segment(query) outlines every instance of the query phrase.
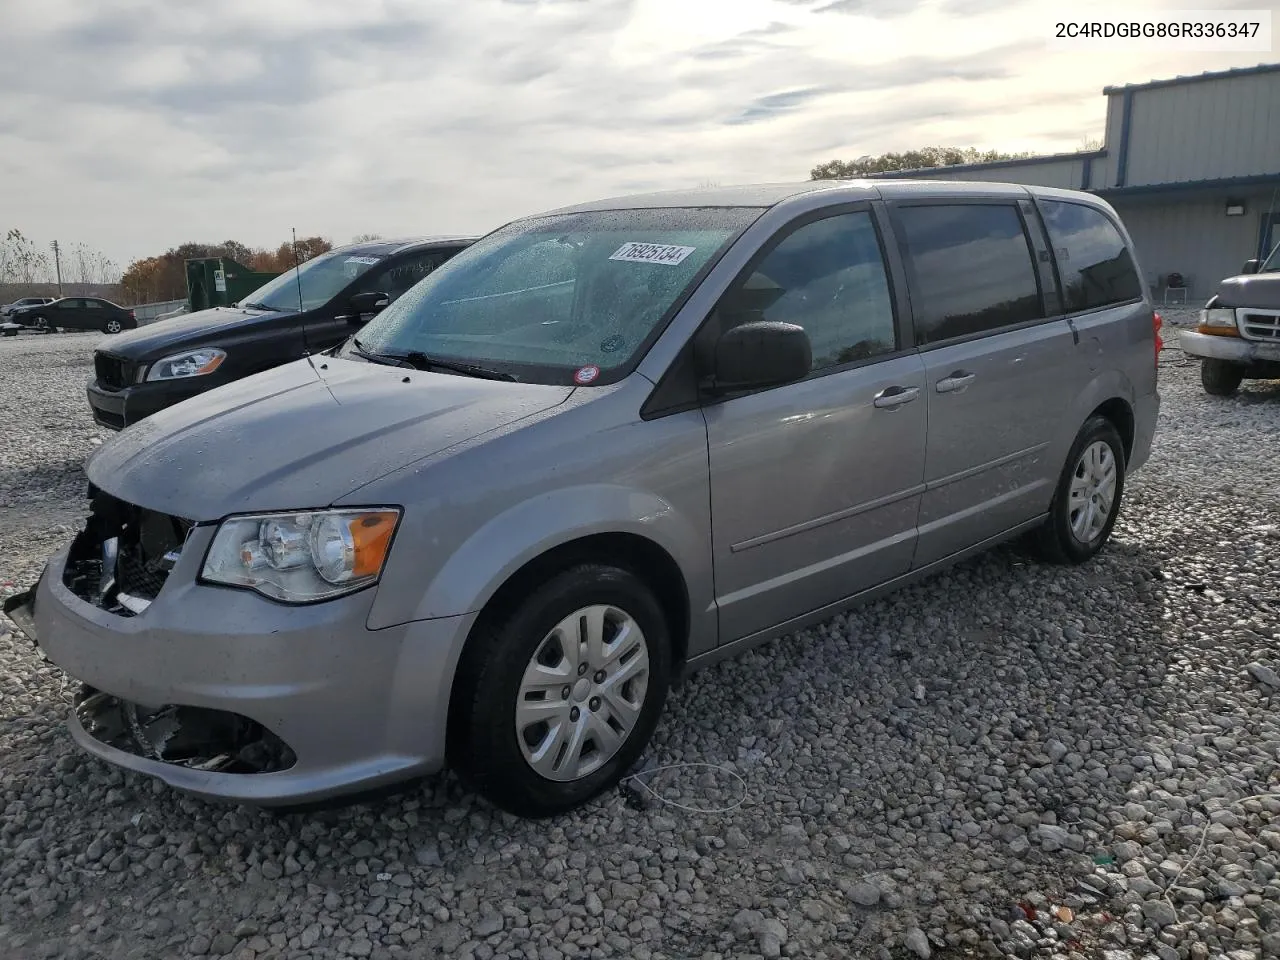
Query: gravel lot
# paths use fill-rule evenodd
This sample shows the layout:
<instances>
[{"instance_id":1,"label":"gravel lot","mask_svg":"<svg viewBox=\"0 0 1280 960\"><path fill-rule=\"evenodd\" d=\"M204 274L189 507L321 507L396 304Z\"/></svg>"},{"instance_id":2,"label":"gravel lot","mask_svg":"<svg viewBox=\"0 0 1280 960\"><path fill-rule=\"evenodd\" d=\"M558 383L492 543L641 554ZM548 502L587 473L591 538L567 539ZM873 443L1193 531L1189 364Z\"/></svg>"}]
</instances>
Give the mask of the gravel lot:
<instances>
[{"instance_id":1,"label":"gravel lot","mask_svg":"<svg viewBox=\"0 0 1280 960\"><path fill-rule=\"evenodd\" d=\"M1132 483L1110 548L1082 569L1041 567L1016 548L1003 549L914 588L699 674L673 695L654 748L656 762L718 764L659 773L652 786L688 808L739 807L705 814L610 794L578 814L540 823L521 822L482 805L445 776L384 800L322 813L279 815L197 801L80 755L61 727L69 696L62 675L0 624L0 958L307 957L703 957L945 957L1252 958L1280 956L1280 506L1280 383L1254 384L1229 401L1202 394L1196 367L1171 348L1161 370L1164 407L1153 461ZM83 458L107 435L91 423L82 391L97 334L0 339L0 594L26 586L80 518Z\"/></svg>"}]
</instances>

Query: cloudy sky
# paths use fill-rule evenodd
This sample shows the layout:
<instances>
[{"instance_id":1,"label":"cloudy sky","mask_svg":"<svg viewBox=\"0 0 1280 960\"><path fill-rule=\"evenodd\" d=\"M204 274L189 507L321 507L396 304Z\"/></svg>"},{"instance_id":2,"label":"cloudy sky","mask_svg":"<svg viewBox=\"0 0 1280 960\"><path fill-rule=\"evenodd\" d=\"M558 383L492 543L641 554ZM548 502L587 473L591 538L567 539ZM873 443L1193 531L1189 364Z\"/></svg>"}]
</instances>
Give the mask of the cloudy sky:
<instances>
[{"instance_id":1,"label":"cloudy sky","mask_svg":"<svg viewBox=\"0 0 1280 960\"><path fill-rule=\"evenodd\" d=\"M715 183L802 180L815 163L931 144L1051 152L1071 150L1103 131L1103 86L1276 60L1275 54L1144 51L1119 54L1045 49L1054 21L1118 7L1037 0L447 0L0 0L0 231L15 226L37 241L86 242L123 264L183 241L236 239L254 246L277 245L295 225L300 235L322 234L340 243L363 231L394 235L486 231L517 215L612 194ZM1124 11L1192 6L1127 0ZM1276 7L1256 0L1218 7Z\"/></svg>"}]
</instances>

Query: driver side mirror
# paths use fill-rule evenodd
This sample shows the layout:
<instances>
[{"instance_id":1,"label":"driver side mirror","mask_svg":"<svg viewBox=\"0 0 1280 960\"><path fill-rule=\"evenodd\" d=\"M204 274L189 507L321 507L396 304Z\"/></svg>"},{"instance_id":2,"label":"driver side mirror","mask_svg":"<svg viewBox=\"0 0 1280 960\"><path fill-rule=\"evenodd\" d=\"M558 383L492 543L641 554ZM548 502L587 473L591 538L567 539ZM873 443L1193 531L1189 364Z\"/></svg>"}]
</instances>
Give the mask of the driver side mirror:
<instances>
[{"instance_id":1,"label":"driver side mirror","mask_svg":"<svg viewBox=\"0 0 1280 960\"><path fill-rule=\"evenodd\" d=\"M1242 270L1242 274L1256 274L1259 268L1260 262L1258 259L1251 259L1244 262Z\"/></svg>"},{"instance_id":2,"label":"driver side mirror","mask_svg":"<svg viewBox=\"0 0 1280 960\"><path fill-rule=\"evenodd\" d=\"M389 295L383 292L370 291L356 294L351 297L348 303L348 307L350 312L349 321L353 323L363 323L367 316L378 313L389 305L390 301Z\"/></svg>"},{"instance_id":3,"label":"driver side mirror","mask_svg":"<svg viewBox=\"0 0 1280 960\"><path fill-rule=\"evenodd\" d=\"M758 320L733 326L719 337L711 351L709 376L703 385L709 392L717 394L778 386L803 379L811 371L812 357L810 341L803 327L783 322Z\"/></svg>"}]
</instances>

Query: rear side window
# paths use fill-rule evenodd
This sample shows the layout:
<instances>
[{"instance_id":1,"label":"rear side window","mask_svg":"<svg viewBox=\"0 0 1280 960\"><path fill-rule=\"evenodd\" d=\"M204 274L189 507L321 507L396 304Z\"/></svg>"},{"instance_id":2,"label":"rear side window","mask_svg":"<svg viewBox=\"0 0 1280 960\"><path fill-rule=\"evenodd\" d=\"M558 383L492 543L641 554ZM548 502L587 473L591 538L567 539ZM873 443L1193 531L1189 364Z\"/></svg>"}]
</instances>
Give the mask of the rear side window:
<instances>
[{"instance_id":1,"label":"rear side window","mask_svg":"<svg viewBox=\"0 0 1280 960\"><path fill-rule=\"evenodd\" d=\"M1069 312L1086 310L1141 298L1141 286L1131 255L1115 225L1101 212L1085 205L1059 201L1041 201L1040 206L1055 255L1062 284L1065 309Z\"/></svg>"},{"instance_id":2,"label":"rear side window","mask_svg":"<svg viewBox=\"0 0 1280 960\"><path fill-rule=\"evenodd\" d=\"M912 278L911 292L917 343L924 344L985 332L1044 317L1035 268L1020 214L1012 204L956 204L902 207L897 212L899 246Z\"/></svg>"}]
</instances>

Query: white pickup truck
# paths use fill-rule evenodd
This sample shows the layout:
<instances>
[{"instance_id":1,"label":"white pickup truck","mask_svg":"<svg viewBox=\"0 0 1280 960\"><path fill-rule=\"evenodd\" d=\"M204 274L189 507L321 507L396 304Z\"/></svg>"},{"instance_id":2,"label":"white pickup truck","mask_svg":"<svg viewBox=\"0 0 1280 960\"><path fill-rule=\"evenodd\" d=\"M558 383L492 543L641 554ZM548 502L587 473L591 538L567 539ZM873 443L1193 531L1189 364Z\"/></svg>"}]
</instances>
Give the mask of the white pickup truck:
<instances>
[{"instance_id":1,"label":"white pickup truck","mask_svg":"<svg viewBox=\"0 0 1280 960\"><path fill-rule=\"evenodd\" d=\"M1179 343L1184 353L1201 359L1201 380L1206 393L1221 396L1232 395L1244 379L1280 379L1280 244L1264 261L1250 260L1245 263L1242 274L1223 280L1202 311L1196 330L1180 333Z\"/></svg>"}]
</instances>

